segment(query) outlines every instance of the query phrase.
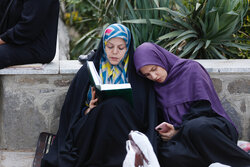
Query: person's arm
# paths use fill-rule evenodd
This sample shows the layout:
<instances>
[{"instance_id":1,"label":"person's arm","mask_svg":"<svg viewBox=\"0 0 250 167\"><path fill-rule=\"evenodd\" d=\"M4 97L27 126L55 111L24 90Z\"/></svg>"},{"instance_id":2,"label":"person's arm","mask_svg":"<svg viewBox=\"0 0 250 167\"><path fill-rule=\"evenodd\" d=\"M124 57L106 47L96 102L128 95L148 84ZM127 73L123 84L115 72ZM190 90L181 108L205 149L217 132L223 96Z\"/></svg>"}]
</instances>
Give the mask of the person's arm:
<instances>
[{"instance_id":1,"label":"person's arm","mask_svg":"<svg viewBox=\"0 0 250 167\"><path fill-rule=\"evenodd\" d=\"M205 100L201 100L197 101L194 101L191 105L189 110L188 113L183 116L182 119L183 124L188 121L199 117L202 116L207 116L209 117L218 115L213 111L213 110L209 101Z\"/></svg>"},{"instance_id":2,"label":"person's arm","mask_svg":"<svg viewBox=\"0 0 250 167\"><path fill-rule=\"evenodd\" d=\"M34 39L40 34L42 29L44 28L46 19L48 19L48 10L54 10L50 8L51 4L56 1L54 0L25 0L24 3L23 8L20 19L19 20L17 24L13 27L9 29L4 33L0 35L0 38L7 43L19 44L19 45L28 43L29 42Z\"/></svg>"},{"instance_id":3,"label":"person's arm","mask_svg":"<svg viewBox=\"0 0 250 167\"><path fill-rule=\"evenodd\" d=\"M0 45L5 44L5 43L0 37Z\"/></svg>"},{"instance_id":4,"label":"person's arm","mask_svg":"<svg viewBox=\"0 0 250 167\"><path fill-rule=\"evenodd\" d=\"M171 124L164 122L157 126L156 129L159 133L161 136L162 140L167 141L171 139L174 135L178 133L179 129L186 125L184 124L190 120L197 118L201 116L209 116L209 117L218 115L212 110L212 108L210 102L206 100L202 100L198 101L194 101L191 105L189 110L187 114L185 114L182 118L182 124L178 126L174 126Z\"/></svg>"}]
</instances>

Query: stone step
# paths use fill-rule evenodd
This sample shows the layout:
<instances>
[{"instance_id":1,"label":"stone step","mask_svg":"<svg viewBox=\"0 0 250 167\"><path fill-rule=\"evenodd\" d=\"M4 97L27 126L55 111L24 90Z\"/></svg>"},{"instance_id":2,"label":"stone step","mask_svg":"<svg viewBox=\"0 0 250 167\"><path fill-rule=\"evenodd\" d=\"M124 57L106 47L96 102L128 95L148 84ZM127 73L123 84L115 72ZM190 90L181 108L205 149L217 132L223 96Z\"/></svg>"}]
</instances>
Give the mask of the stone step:
<instances>
[{"instance_id":1,"label":"stone step","mask_svg":"<svg viewBox=\"0 0 250 167\"><path fill-rule=\"evenodd\" d=\"M16 151L0 150L0 167L32 167L33 160L34 158L35 152L29 151Z\"/></svg>"}]
</instances>

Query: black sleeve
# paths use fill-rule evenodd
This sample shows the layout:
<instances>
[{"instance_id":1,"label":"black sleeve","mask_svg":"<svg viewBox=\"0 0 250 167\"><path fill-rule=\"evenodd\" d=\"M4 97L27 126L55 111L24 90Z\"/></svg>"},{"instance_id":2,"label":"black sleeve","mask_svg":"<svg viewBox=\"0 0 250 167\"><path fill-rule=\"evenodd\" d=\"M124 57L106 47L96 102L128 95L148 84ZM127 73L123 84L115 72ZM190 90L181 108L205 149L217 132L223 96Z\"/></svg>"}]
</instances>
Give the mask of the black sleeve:
<instances>
[{"instance_id":1,"label":"black sleeve","mask_svg":"<svg viewBox=\"0 0 250 167\"><path fill-rule=\"evenodd\" d=\"M5 33L1 34L0 38L7 43L17 44L22 45L20 44L25 44L36 38L41 32L45 25L46 18L47 20L48 18L48 11L51 10L51 5L54 0L24 0L23 8L20 19L19 20L17 24L13 27L7 30Z\"/></svg>"},{"instance_id":2,"label":"black sleeve","mask_svg":"<svg viewBox=\"0 0 250 167\"><path fill-rule=\"evenodd\" d=\"M205 100L201 100L197 101L194 101L191 105L188 113L184 115L183 114L182 120L182 124L179 126L175 126L176 131L177 130L181 128L187 121L197 118L201 116L205 116L210 117L217 116L217 113L213 111L213 110L209 101Z\"/></svg>"},{"instance_id":3,"label":"black sleeve","mask_svg":"<svg viewBox=\"0 0 250 167\"><path fill-rule=\"evenodd\" d=\"M158 124L159 124L165 121L164 116L163 112L164 113L164 111L162 111L162 109L158 107L157 109L158 119Z\"/></svg>"}]
</instances>

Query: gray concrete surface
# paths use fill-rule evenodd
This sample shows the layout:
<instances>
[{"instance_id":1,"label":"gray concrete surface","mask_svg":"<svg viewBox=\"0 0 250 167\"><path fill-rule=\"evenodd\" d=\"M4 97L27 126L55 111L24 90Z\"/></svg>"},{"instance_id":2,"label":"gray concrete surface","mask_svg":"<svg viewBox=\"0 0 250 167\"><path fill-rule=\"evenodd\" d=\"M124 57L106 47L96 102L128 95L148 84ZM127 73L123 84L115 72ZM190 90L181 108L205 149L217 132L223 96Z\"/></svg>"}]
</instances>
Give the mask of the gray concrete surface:
<instances>
[{"instance_id":1,"label":"gray concrete surface","mask_svg":"<svg viewBox=\"0 0 250 167\"><path fill-rule=\"evenodd\" d=\"M32 167L32 164L34 156L34 152L26 151L1 151L0 149L0 167Z\"/></svg>"}]
</instances>

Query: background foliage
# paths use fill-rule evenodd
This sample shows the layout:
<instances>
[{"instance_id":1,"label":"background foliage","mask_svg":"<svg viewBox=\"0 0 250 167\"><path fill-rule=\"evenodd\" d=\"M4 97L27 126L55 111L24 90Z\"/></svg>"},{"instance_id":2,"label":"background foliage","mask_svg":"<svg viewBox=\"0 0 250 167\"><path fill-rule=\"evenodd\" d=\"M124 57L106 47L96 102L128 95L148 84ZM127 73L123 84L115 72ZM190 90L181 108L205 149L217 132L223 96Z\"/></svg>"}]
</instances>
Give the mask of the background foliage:
<instances>
[{"instance_id":1,"label":"background foliage","mask_svg":"<svg viewBox=\"0 0 250 167\"><path fill-rule=\"evenodd\" d=\"M177 10L162 8L158 10L165 10L169 13L170 17L166 20L174 26L171 32L160 37L158 42L162 43L163 46L181 57L190 58L210 58L208 59L217 58L221 59L228 58L241 58L238 54L242 50L246 50L250 48L248 45L240 44L237 42L239 37L235 37L231 34L237 33L241 27L243 22L243 18L246 14L248 5L247 0L240 0L236 1L224 0L216 1L218 0L190 1L184 6L180 1L176 0L176 6Z\"/></svg>"},{"instance_id":2,"label":"background foliage","mask_svg":"<svg viewBox=\"0 0 250 167\"><path fill-rule=\"evenodd\" d=\"M250 44L249 27L249 4L248 0L193 0L145 0L130 0L62 0L61 3L65 5L63 12L65 23L79 33L81 37L72 37L71 44L71 53L72 58L76 58L81 54L86 54L92 49L97 47L104 29L110 24L118 22L124 24L129 27L133 35L136 46L146 41L155 42L179 56L186 58L203 58L207 59L216 58L250 58L249 53Z\"/></svg>"}]
</instances>

